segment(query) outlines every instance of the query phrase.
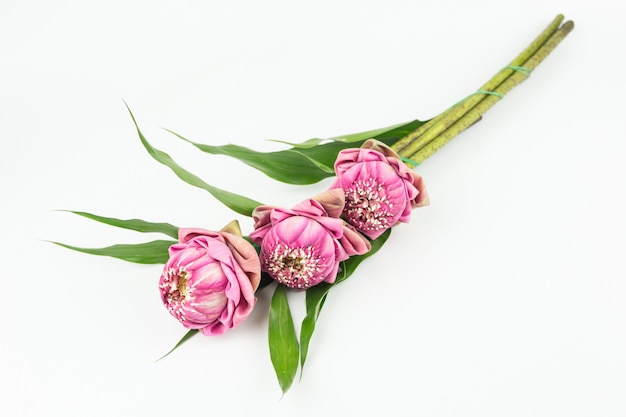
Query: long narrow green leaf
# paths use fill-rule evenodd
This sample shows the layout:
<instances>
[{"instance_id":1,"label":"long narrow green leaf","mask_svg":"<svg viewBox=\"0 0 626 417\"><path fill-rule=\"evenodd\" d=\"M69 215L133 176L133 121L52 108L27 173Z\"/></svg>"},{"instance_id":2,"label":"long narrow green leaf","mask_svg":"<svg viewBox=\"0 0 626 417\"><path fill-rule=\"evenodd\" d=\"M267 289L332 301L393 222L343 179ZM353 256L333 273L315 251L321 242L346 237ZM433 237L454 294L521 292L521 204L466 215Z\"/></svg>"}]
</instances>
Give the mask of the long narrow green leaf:
<instances>
[{"instance_id":1,"label":"long narrow green leaf","mask_svg":"<svg viewBox=\"0 0 626 417\"><path fill-rule=\"evenodd\" d=\"M307 358L310 341L316 326L316 323L328 293L334 284L321 283L306 290L306 315L301 323L300 340L300 359L301 373L300 377L302 377L302 372Z\"/></svg>"},{"instance_id":2,"label":"long narrow green leaf","mask_svg":"<svg viewBox=\"0 0 626 417\"><path fill-rule=\"evenodd\" d=\"M241 146L228 144L219 146L202 144L191 141L174 132L169 132L186 141L203 151L207 153L232 157L262 172L271 178L287 183L301 185L312 184L334 175L334 164L338 154L342 149L360 147L364 141L370 138L375 138L386 144L391 145L405 135L423 124L424 122L416 120L411 122L380 129L327 139L311 139L301 144L296 144L290 149L271 152L260 152Z\"/></svg>"},{"instance_id":3,"label":"long narrow green leaf","mask_svg":"<svg viewBox=\"0 0 626 417\"><path fill-rule=\"evenodd\" d=\"M154 241L137 244L118 244L101 248L90 248L78 247L56 242L50 242L65 248L93 255L114 257L125 261L143 264L165 264L169 257L168 252L168 248L178 242L169 240L156 240Z\"/></svg>"},{"instance_id":4,"label":"long narrow green leaf","mask_svg":"<svg viewBox=\"0 0 626 417\"><path fill-rule=\"evenodd\" d=\"M307 156L325 165L334 166L338 153L343 149L360 147L365 140L370 138L366 138L362 140L348 143L335 141L304 150L299 151L306 152ZM378 140L388 145L391 145L410 132L421 126L425 122L415 120L388 131L373 136L373 138Z\"/></svg>"},{"instance_id":5,"label":"long narrow green leaf","mask_svg":"<svg viewBox=\"0 0 626 417\"><path fill-rule=\"evenodd\" d=\"M129 112L141 141L148 153L157 161L168 167L181 179L191 185L204 189L229 208L242 215L251 216L253 209L263 204L254 200L210 185L195 175L184 169L173 160L170 155L153 147L147 140L139 128L133 114L127 106Z\"/></svg>"},{"instance_id":6,"label":"long narrow green leaf","mask_svg":"<svg viewBox=\"0 0 626 417\"><path fill-rule=\"evenodd\" d=\"M62 210L103 223L117 227L136 231L144 233L162 233L176 239L178 238L178 230L179 228L168 223L157 223L149 222L139 219L130 219L126 220L101 216L86 212L66 210Z\"/></svg>"},{"instance_id":7,"label":"long narrow green leaf","mask_svg":"<svg viewBox=\"0 0 626 417\"><path fill-rule=\"evenodd\" d=\"M343 262L343 273L339 273L334 285L336 285L350 277L355 271L360 264L366 259L370 257L379 251L388 239L391 233L392 229L388 229L375 240L370 241L371 245L370 251L362 255L356 256L351 257Z\"/></svg>"},{"instance_id":8,"label":"long narrow green leaf","mask_svg":"<svg viewBox=\"0 0 626 417\"><path fill-rule=\"evenodd\" d=\"M334 171L333 167L322 164L308 156L300 150L287 150L267 153L255 151L245 147L237 145L230 145L216 146L197 143L187 139L173 132L171 133L188 142L204 152L216 155L223 155L235 158L244 163L264 173L271 178L285 182L284 178L289 178L291 183L300 185L316 183L325 178L334 175Z\"/></svg>"},{"instance_id":9,"label":"long narrow green leaf","mask_svg":"<svg viewBox=\"0 0 626 417\"><path fill-rule=\"evenodd\" d=\"M317 138L310 139L300 143L295 143L278 140L272 140L273 142L282 143L292 146L295 148L309 148L320 145L325 142L332 141L343 142L348 143L361 142L370 138L374 138L399 128L406 126L413 122L405 123L400 123L395 125L377 129L361 132L343 135L325 139Z\"/></svg>"},{"instance_id":10,"label":"long narrow green leaf","mask_svg":"<svg viewBox=\"0 0 626 417\"><path fill-rule=\"evenodd\" d=\"M165 358L184 343L189 340L192 336L194 336L200 332L196 329L192 329L187 332L171 350L161 357L155 362L157 362Z\"/></svg>"},{"instance_id":11,"label":"long narrow green leaf","mask_svg":"<svg viewBox=\"0 0 626 417\"><path fill-rule=\"evenodd\" d=\"M310 288L306 292L306 315L301 324L300 339L300 354L301 376L308 353L311 338L316 327L316 323L329 291L334 286L345 280L352 275L363 260L373 255L382 247L389 237L391 233L391 228L371 242L371 250L366 254L352 257L342 263L341 269L334 284L322 283Z\"/></svg>"},{"instance_id":12,"label":"long narrow green leaf","mask_svg":"<svg viewBox=\"0 0 626 417\"><path fill-rule=\"evenodd\" d=\"M283 393L286 393L291 386L296 375L299 361L299 350L297 337L287 298L286 287L282 285L277 285L270 304L268 336L270 355L273 366L280 386Z\"/></svg>"}]
</instances>

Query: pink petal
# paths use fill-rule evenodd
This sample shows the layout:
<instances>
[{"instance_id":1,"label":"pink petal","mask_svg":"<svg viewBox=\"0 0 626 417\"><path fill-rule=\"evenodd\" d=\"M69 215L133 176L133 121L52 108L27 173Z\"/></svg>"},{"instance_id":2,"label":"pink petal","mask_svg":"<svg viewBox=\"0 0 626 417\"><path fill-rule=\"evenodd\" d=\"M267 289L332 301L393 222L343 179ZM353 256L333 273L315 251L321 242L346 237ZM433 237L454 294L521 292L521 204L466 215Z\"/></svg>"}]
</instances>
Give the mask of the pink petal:
<instances>
[{"instance_id":1,"label":"pink petal","mask_svg":"<svg viewBox=\"0 0 626 417\"><path fill-rule=\"evenodd\" d=\"M338 218L341 216L344 206L345 202L345 198L343 190L344 189L338 188L334 189L331 189L324 192L313 197L312 199L318 202L323 208L328 216L334 218Z\"/></svg>"},{"instance_id":2,"label":"pink petal","mask_svg":"<svg viewBox=\"0 0 626 417\"><path fill-rule=\"evenodd\" d=\"M354 229L351 225L345 224L343 228L343 235L339 242L348 256L359 255L365 254L370 251L371 247L370 241L360 233Z\"/></svg>"}]
</instances>

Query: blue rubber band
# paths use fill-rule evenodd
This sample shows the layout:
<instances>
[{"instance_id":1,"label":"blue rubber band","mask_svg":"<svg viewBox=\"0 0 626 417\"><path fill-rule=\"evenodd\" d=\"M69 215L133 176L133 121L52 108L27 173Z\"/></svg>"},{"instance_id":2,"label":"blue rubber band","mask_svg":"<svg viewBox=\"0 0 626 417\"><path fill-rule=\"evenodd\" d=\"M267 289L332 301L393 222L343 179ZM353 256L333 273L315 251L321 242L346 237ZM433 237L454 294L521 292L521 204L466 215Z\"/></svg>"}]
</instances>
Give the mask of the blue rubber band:
<instances>
[{"instance_id":1,"label":"blue rubber band","mask_svg":"<svg viewBox=\"0 0 626 417\"><path fill-rule=\"evenodd\" d=\"M415 166L415 167L420 165L421 164L408 158L402 157L399 158L403 161L403 162L411 164Z\"/></svg>"},{"instance_id":2,"label":"blue rubber band","mask_svg":"<svg viewBox=\"0 0 626 417\"><path fill-rule=\"evenodd\" d=\"M532 73L533 69L521 66L514 66L510 65L512 66L506 66L505 68L520 72L528 76Z\"/></svg>"},{"instance_id":3,"label":"blue rubber band","mask_svg":"<svg viewBox=\"0 0 626 417\"><path fill-rule=\"evenodd\" d=\"M492 91L482 90L478 90L473 94L480 94L493 95L501 99L505 96L504 95L500 93Z\"/></svg>"}]
</instances>

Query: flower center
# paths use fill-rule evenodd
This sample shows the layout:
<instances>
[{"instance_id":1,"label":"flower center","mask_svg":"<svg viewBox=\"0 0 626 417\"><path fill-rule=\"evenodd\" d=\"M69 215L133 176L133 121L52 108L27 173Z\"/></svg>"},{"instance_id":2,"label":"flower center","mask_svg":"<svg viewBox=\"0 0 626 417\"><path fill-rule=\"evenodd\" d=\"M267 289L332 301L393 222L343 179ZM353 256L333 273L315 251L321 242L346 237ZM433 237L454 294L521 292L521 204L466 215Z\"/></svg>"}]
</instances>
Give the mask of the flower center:
<instances>
[{"instance_id":1,"label":"flower center","mask_svg":"<svg viewBox=\"0 0 626 417\"><path fill-rule=\"evenodd\" d=\"M185 320L184 316L182 313L182 306L188 297L187 281L190 274L182 267L177 268L179 269L170 268L163 272L163 276L159 287L165 299L167 307L171 314L172 314L180 320Z\"/></svg>"},{"instance_id":2,"label":"flower center","mask_svg":"<svg viewBox=\"0 0 626 417\"><path fill-rule=\"evenodd\" d=\"M350 224L363 231L371 231L385 229L392 226L391 222L396 213L393 210L394 206L386 194L384 184L379 184L377 180L373 178L368 178L353 182L350 186L345 189L345 198L344 215Z\"/></svg>"},{"instance_id":3,"label":"flower center","mask_svg":"<svg viewBox=\"0 0 626 417\"><path fill-rule=\"evenodd\" d=\"M177 276L177 285L178 291L180 295L180 298L186 298L187 294L187 272L185 271L181 271Z\"/></svg>"},{"instance_id":4,"label":"flower center","mask_svg":"<svg viewBox=\"0 0 626 417\"><path fill-rule=\"evenodd\" d=\"M314 278L319 278L319 274L326 266L323 258L319 257L315 248L311 246L292 248L282 243L278 243L263 257L264 269L277 281L292 288L307 288L317 283Z\"/></svg>"}]
</instances>

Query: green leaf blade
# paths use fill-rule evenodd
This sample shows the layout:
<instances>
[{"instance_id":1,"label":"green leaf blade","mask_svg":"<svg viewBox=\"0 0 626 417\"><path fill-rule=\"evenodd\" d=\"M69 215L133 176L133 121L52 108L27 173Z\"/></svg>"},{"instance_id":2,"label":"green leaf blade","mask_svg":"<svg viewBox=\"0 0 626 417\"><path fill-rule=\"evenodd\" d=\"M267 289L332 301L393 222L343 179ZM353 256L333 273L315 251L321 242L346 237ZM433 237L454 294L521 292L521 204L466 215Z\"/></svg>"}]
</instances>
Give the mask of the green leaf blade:
<instances>
[{"instance_id":1,"label":"green leaf blade","mask_svg":"<svg viewBox=\"0 0 626 417\"><path fill-rule=\"evenodd\" d=\"M199 333L199 329L191 329L181 338L173 348L161 357L155 362L157 362L163 359L169 355L173 352L192 337Z\"/></svg>"},{"instance_id":2,"label":"green leaf blade","mask_svg":"<svg viewBox=\"0 0 626 417\"><path fill-rule=\"evenodd\" d=\"M304 185L316 183L326 178L334 176L334 164L338 154L343 149L360 147L365 140L375 138L386 144L391 145L405 135L425 123L418 120L384 128L326 139L310 139L300 144L295 144L287 142L276 141L294 146L289 149L271 152L262 152L231 144L218 146L202 144L189 140L174 132L169 132L207 153L232 157L262 172L269 177L285 183L297 185Z\"/></svg>"},{"instance_id":3,"label":"green leaf blade","mask_svg":"<svg viewBox=\"0 0 626 417\"><path fill-rule=\"evenodd\" d=\"M311 339L314 332L319 315L327 297L328 293L332 287L344 281L354 273L362 261L376 253L384 244L388 239L391 233L390 229L371 242L371 250L365 254L351 257L342 263L341 270L333 284L322 283L310 288L306 292L306 314L301 324L300 339L300 359L301 375L305 364Z\"/></svg>"},{"instance_id":4,"label":"green leaf blade","mask_svg":"<svg viewBox=\"0 0 626 417\"><path fill-rule=\"evenodd\" d=\"M63 210L95 221L117 227L144 233L161 233L176 239L178 238L178 230L179 228L168 223L159 223L149 222L139 219L120 219L101 216L86 212L79 211Z\"/></svg>"},{"instance_id":5,"label":"green leaf blade","mask_svg":"<svg viewBox=\"0 0 626 417\"><path fill-rule=\"evenodd\" d=\"M309 139L303 142L299 143L277 140L272 141L289 145L295 148L311 148L328 141L343 142L349 144L353 144L357 142L362 142L371 138L379 138L392 133L396 136L402 130L405 134L417 127L413 125L417 122L412 120L412 122L395 124L396 125L371 130L367 131L337 136L326 139L316 138ZM423 124L423 122L419 121L419 125Z\"/></svg>"},{"instance_id":6,"label":"green leaf blade","mask_svg":"<svg viewBox=\"0 0 626 417\"><path fill-rule=\"evenodd\" d=\"M203 152L215 155L222 155L234 158L260 171L269 177L286 183L286 179L290 179L290 183L300 185L312 184L318 182L327 177L334 175L334 171L332 166L326 166L309 157L303 152L292 150L288 150L273 152L260 152L242 146L229 144L227 145L217 146L197 143L187 139L173 132L173 134L191 144Z\"/></svg>"},{"instance_id":7,"label":"green leaf blade","mask_svg":"<svg viewBox=\"0 0 626 417\"><path fill-rule=\"evenodd\" d=\"M359 265L366 259L370 257L379 251L388 239L391 233L391 227L377 238L377 239L370 241L371 245L370 251L362 255L354 256L350 258L343 262L342 269L342 273L340 273L335 282L335 285L345 280L351 276L356 270Z\"/></svg>"},{"instance_id":8,"label":"green leaf blade","mask_svg":"<svg viewBox=\"0 0 626 417\"><path fill-rule=\"evenodd\" d=\"M168 250L170 246L177 243L176 241L166 240L157 240L138 244L118 244L101 248L88 248L69 245L58 242L50 242L63 247L72 250L88 254L100 256L107 256L135 263L144 264L165 264L169 258Z\"/></svg>"},{"instance_id":9,"label":"green leaf blade","mask_svg":"<svg viewBox=\"0 0 626 417\"><path fill-rule=\"evenodd\" d=\"M321 283L307 290L306 295L306 315L301 323L300 338L300 364L302 370L307 358L311 338L316 327L316 323L328 293L332 287L332 284Z\"/></svg>"},{"instance_id":10,"label":"green leaf blade","mask_svg":"<svg viewBox=\"0 0 626 417\"><path fill-rule=\"evenodd\" d=\"M296 333L287 298L286 287L282 285L277 285L270 304L268 334L270 357L280 386L283 394L287 392L293 383L298 368L299 360L299 352L298 339Z\"/></svg>"},{"instance_id":11,"label":"green leaf blade","mask_svg":"<svg viewBox=\"0 0 626 417\"><path fill-rule=\"evenodd\" d=\"M190 172L183 168L174 161L170 155L152 146L147 140L139 128L132 112L128 109L141 142L150 155L157 161L171 169L181 180L193 186L206 190L227 207L240 214L251 217L253 209L263 204L257 201L216 187L212 186Z\"/></svg>"}]
</instances>

